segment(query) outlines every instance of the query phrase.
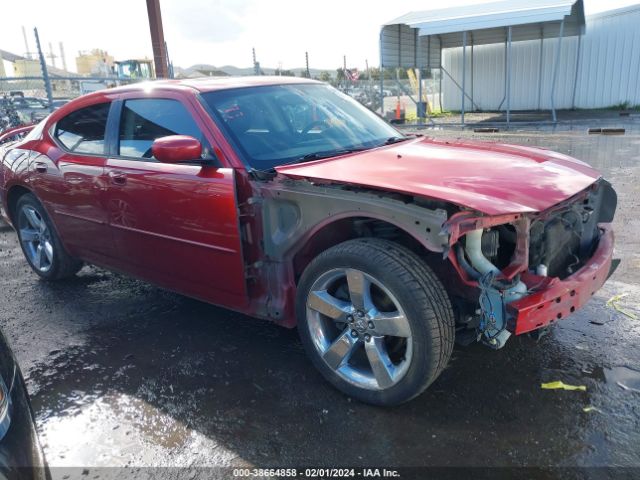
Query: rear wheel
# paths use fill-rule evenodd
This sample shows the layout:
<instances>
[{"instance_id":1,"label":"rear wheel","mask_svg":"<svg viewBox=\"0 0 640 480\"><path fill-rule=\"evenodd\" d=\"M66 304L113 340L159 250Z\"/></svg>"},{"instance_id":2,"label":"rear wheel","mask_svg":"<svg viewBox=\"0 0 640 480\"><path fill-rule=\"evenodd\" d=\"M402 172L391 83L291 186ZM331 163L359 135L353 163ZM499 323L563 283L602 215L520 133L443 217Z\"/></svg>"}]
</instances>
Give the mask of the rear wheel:
<instances>
[{"instance_id":1,"label":"rear wheel","mask_svg":"<svg viewBox=\"0 0 640 480\"><path fill-rule=\"evenodd\" d=\"M433 382L444 368L451 354L454 336L454 320L451 305L443 286L422 259L408 249L389 241L374 239L359 239L349 241L331 248L314 259L302 275L298 289L297 308L300 336L307 352L318 369L332 384L345 393L365 402L380 405L395 405L409 400L419 394Z\"/></svg>"},{"instance_id":2,"label":"rear wheel","mask_svg":"<svg viewBox=\"0 0 640 480\"><path fill-rule=\"evenodd\" d=\"M53 225L39 201L31 194L24 194L17 202L14 217L21 247L26 258L33 271L41 277L48 280L57 280L67 278L76 274L82 266L82 262L72 257L65 251Z\"/></svg>"}]
</instances>

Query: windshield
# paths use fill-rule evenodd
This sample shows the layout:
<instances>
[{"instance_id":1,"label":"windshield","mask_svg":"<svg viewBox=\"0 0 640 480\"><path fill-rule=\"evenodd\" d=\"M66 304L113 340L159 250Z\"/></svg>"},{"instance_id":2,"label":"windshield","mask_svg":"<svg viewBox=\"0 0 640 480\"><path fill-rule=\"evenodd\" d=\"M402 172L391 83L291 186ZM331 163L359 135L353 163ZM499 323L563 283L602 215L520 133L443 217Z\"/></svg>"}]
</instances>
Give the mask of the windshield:
<instances>
[{"instance_id":1,"label":"windshield","mask_svg":"<svg viewBox=\"0 0 640 480\"><path fill-rule=\"evenodd\" d=\"M353 151L376 147L384 144L391 139L404 138L398 131L354 100L331 87L323 84L293 84L231 89L205 93L201 95L210 108L217 121L236 144L248 164L255 169L266 170L278 165L333 156Z\"/></svg>"}]
</instances>

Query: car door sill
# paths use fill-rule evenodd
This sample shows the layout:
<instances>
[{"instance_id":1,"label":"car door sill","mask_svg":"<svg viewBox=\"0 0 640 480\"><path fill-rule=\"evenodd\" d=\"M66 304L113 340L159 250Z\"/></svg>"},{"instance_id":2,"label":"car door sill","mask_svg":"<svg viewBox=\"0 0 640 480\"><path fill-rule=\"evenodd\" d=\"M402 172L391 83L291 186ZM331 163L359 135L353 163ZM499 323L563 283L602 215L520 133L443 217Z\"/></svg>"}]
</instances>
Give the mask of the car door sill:
<instances>
[{"instance_id":1,"label":"car door sill","mask_svg":"<svg viewBox=\"0 0 640 480\"><path fill-rule=\"evenodd\" d=\"M216 245L207 244L190 240L183 239L171 236L148 231L122 225L112 224L112 227L146 235L169 240L196 246L220 251L233 254L237 254L236 250Z\"/></svg>"}]
</instances>

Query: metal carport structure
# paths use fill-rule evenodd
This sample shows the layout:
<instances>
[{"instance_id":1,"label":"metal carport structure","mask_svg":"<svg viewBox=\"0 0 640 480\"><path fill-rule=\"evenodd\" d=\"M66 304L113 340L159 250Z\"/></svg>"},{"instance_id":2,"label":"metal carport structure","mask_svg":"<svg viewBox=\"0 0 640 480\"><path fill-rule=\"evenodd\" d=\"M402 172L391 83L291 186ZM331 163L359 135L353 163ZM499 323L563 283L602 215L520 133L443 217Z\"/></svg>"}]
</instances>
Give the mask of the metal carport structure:
<instances>
[{"instance_id":1,"label":"metal carport structure","mask_svg":"<svg viewBox=\"0 0 640 480\"><path fill-rule=\"evenodd\" d=\"M426 109L422 103L422 69L440 69L461 89L461 121L464 126L465 98L474 101L466 92L466 49L471 46L471 70L473 70L473 46L505 42L505 70L504 74L505 90L503 102L506 106L506 122L510 124L511 56L511 44L515 41L540 40L542 45L543 39L558 38L551 92L551 109L553 121L557 120L554 99L560 49L563 36L583 36L585 29L584 9L582 0L512 0L506 1L408 13L383 25L380 34L380 68L404 68L417 70L419 82L418 101L412 99L418 106L418 118L425 118ZM442 49L462 47L462 78L460 83L456 82L442 66ZM381 75L380 94L383 99L383 75ZM578 45L577 59L580 54Z\"/></svg>"}]
</instances>

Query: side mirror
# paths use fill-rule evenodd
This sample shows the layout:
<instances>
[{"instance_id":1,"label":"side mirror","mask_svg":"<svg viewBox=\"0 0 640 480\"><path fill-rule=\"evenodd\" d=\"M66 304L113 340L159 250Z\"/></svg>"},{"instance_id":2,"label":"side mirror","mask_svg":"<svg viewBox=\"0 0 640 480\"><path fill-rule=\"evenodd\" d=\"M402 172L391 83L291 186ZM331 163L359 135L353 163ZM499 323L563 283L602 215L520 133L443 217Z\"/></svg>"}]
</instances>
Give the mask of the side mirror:
<instances>
[{"instance_id":1,"label":"side mirror","mask_svg":"<svg viewBox=\"0 0 640 480\"><path fill-rule=\"evenodd\" d=\"M173 135L156 139L151 146L153 156L159 161L163 163L176 163L196 161L201 160L202 148L201 142L191 136L181 135Z\"/></svg>"}]
</instances>

